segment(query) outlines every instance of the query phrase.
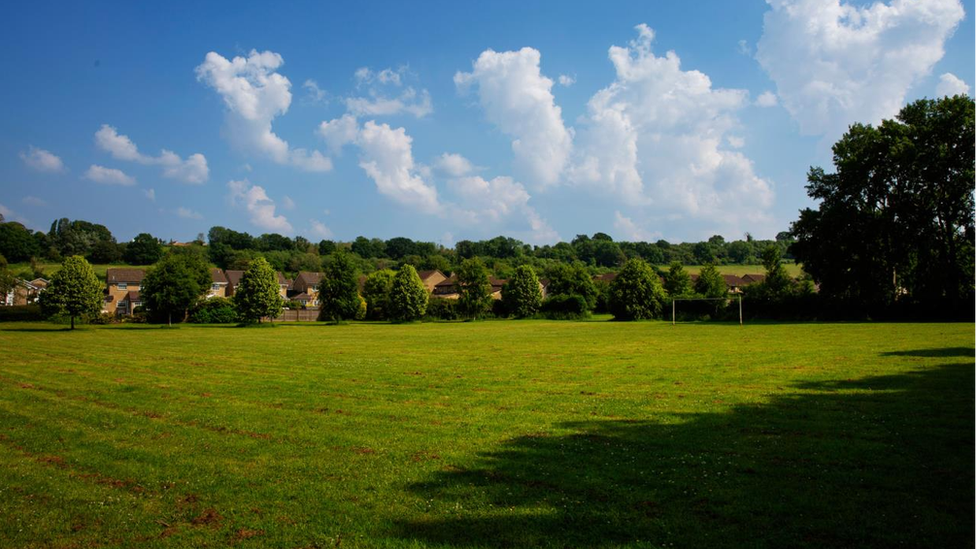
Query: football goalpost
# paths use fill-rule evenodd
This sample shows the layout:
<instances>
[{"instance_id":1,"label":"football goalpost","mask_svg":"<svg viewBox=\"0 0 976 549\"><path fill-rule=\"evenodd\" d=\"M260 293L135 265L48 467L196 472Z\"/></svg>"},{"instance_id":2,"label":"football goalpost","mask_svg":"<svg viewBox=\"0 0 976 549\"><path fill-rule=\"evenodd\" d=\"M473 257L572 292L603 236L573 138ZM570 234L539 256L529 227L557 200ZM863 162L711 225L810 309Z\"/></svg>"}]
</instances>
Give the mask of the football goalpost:
<instances>
[{"instance_id":1,"label":"football goalpost","mask_svg":"<svg viewBox=\"0 0 976 549\"><path fill-rule=\"evenodd\" d=\"M742 295L735 298L676 298L672 299L672 325L676 325L676 303L679 301L722 301L727 302L737 298L738 304L739 320L739 324L743 325Z\"/></svg>"}]
</instances>

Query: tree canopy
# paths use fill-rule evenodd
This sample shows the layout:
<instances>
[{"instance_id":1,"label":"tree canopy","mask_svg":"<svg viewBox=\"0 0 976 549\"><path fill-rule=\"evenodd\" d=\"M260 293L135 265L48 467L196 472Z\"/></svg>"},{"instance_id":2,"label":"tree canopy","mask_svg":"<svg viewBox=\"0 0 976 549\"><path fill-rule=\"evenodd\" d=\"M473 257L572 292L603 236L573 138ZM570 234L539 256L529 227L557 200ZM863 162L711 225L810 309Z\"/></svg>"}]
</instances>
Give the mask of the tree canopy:
<instances>
[{"instance_id":1,"label":"tree canopy","mask_svg":"<svg viewBox=\"0 0 976 549\"><path fill-rule=\"evenodd\" d=\"M502 290L502 299L507 313L519 318L525 318L533 316L540 308L542 301L542 293L538 279L532 267L527 265L517 267L512 277L507 281Z\"/></svg>"},{"instance_id":2,"label":"tree canopy","mask_svg":"<svg viewBox=\"0 0 976 549\"><path fill-rule=\"evenodd\" d=\"M146 273L140 293L142 300L154 315L165 315L167 323L171 324L174 313L181 322L188 311L209 289L211 282L211 277L207 264L197 256L186 253L170 253L165 256Z\"/></svg>"},{"instance_id":3,"label":"tree canopy","mask_svg":"<svg viewBox=\"0 0 976 549\"><path fill-rule=\"evenodd\" d=\"M463 261L456 274L457 280L457 288L459 295L458 305L462 313L467 317L476 319L489 311L492 303L490 277L487 269L482 261L478 258L471 258Z\"/></svg>"},{"instance_id":4,"label":"tree canopy","mask_svg":"<svg viewBox=\"0 0 976 549\"><path fill-rule=\"evenodd\" d=\"M80 317L88 317L97 315L102 309L102 285L96 276L91 265L82 256L71 256L64 260L60 269L51 276L50 284L40 297L42 308L50 314L62 314L70 317L71 329L75 329L75 318Z\"/></svg>"},{"instance_id":5,"label":"tree canopy","mask_svg":"<svg viewBox=\"0 0 976 549\"><path fill-rule=\"evenodd\" d=\"M818 209L805 208L791 230L797 241L790 250L819 284L822 297L851 305L865 314L882 313L897 303L931 310L972 309L974 269L974 101L962 95L935 100L919 100L904 107L895 120L884 120L879 127L856 124L833 146L834 174L817 167L809 170L807 193L820 203Z\"/></svg>"},{"instance_id":6,"label":"tree canopy","mask_svg":"<svg viewBox=\"0 0 976 549\"><path fill-rule=\"evenodd\" d=\"M243 274L240 282L234 292L234 302L239 318L245 322L260 322L261 318L266 317L273 319L281 314L283 307L283 299L280 294L280 288L276 273L269 263L263 258L258 258L251 262L248 268Z\"/></svg>"},{"instance_id":7,"label":"tree canopy","mask_svg":"<svg viewBox=\"0 0 976 549\"><path fill-rule=\"evenodd\" d=\"M642 259L632 259L627 262L612 283L610 291L610 309L616 320L638 320L656 318L661 316L663 305L667 298L656 273Z\"/></svg>"},{"instance_id":8,"label":"tree canopy","mask_svg":"<svg viewBox=\"0 0 976 549\"><path fill-rule=\"evenodd\" d=\"M356 318L360 311L361 301L358 291L358 283L356 277L356 273L347 253L338 249L332 256L332 260L325 268L319 288L320 311L319 319L337 322Z\"/></svg>"},{"instance_id":9,"label":"tree canopy","mask_svg":"<svg viewBox=\"0 0 976 549\"><path fill-rule=\"evenodd\" d=\"M396 274L392 282L389 297L389 315L392 320L403 322L417 320L423 317L426 312L429 294L412 265L404 265Z\"/></svg>"}]
</instances>

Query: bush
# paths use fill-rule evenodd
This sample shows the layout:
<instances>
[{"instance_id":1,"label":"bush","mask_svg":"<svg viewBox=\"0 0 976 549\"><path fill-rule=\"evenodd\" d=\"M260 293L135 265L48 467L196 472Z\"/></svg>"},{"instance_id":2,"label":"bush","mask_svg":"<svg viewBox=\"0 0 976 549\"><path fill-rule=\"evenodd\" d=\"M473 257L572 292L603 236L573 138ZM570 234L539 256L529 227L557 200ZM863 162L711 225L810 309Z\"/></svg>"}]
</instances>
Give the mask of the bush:
<instances>
[{"instance_id":1,"label":"bush","mask_svg":"<svg viewBox=\"0 0 976 549\"><path fill-rule=\"evenodd\" d=\"M425 318L431 320L456 320L460 318L457 300L433 297L431 297L428 302Z\"/></svg>"},{"instance_id":2,"label":"bush","mask_svg":"<svg viewBox=\"0 0 976 549\"><path fill-rule=\"evenodd\" d=\"M0 322L29 321L40 321L46 319L39 305L25 305L23 306L8 306L0 307Z\"/></svg>"},{"instance_id":3,"label":"bush","mask_svg":"<svg viewBox=\"0 0 976 549\"><path fill-rule=\"evenodd\" d=\"M190 313L189 322L203 324L234 323L238 321L238 318L236 310L231 299L219 297L215 297L199 301Z\"/></svg>"},{"instance_id":4,"label":"bush","mask_svg":"<svg viewBox=\"0 0 976 549\"><path fill-rule=\"evenodd\" d=\"M546 318L560 320L572 320L585 318L589 316L589 309L587 301L584 297L576 294L570 295L565 295L561 294L551 296L543 302L541 310L543 314Z\"/></svg>"},{"instance_id":5,"label":"bush","mask_svg":"<svg viewBox=\"0 0 976 549\"><path fill-rule=\"evenodd\" d=\"M114 324L119 322L119 318L111 313L103 312L98 315L90 318L88 323L94 325L103 325Z\"/></svg>"}]
</instances>

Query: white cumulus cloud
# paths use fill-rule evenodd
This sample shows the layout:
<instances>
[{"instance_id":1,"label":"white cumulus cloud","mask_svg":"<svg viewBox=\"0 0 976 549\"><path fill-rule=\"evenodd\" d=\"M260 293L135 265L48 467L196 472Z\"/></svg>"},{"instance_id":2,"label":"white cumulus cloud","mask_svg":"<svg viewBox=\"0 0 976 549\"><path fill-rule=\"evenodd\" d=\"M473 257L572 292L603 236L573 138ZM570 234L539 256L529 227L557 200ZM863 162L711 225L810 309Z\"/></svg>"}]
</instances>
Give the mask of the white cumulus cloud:
<instances>
[{"instance_id":1,"label":"white cumulus cloud","mask_svg":"<svg viewBox=\"0 0 976 549\"><path fill-rule=\"evenodd\" d=\"M645 25L637 25L638 37L626 47L611 46L608 55L616 71L616 80L592 96L580 130L575 163L569 175L576 183L595 187L601 193L615 195L630 206L653 207L658 213L704 218L722 224L729 232L739 232L741 223L767 222L773 199L772 184L755 174L751 160L731 149L738 137L729 133L740 125L735 114L748 104L748 93L743 90L715 88L707 75L695 70L683 70L678 55L672 51L657 57L652 50L653 31Z\"/></svg>"},{"instance_id":2,"label":"white cumulus cloud","mask_svg":"<svg viewBox=\"0 0 976 549\"><path fill-rule=\"evenodd\" d=\"M175 210L175 214L179 217L186 219L190 219L197 220L203 219L203 217L200 213L187 208L181 206Z\"/></svg>"},{"instance_id":3,"label":"white cumulus cloud","mask_svg":"<svg viewBox=\"0 0 976 549\"><path fill-rule=\"evenodd\" d=\"M19 152L19 157L30 167L35 170L43 172L60 173L66 170L61 158L49 151L31 146L29 146L28 152Z\"/></svg>"},{"instance_id":4,"label":"white cumulus cloud","mask_svg":"<svg viewBox=\"0 0 976 549\"><path fill-rule=\"evenodd\" d=\"M274 201L269 198L263 187L251 184L248 180L243 180L233 180L227 183L230 190L230 197L232 205L242 205L249 213L251 223L260 228L266 230L284 233L292 233L292 226L283 215L276 215L276 207Z\"/></svg>"},{"instance_id":5,"label":"white cumulus cloud","mask_svg":"<svg viewBox=\"0 0 976 549\"><path fill-rule=\"evenodd\" d=\"M470 161L462 155L453 153L443 153L433 163L434 170L439 174L451 177L460 177L468 174L473 171L474 167Z\"/></svg>"},{"instance_id":6,"label":"white cumulus cloud","mask_svg":"<svg viewBox=\"0 0 976 549\"><path fill-rule=\"evenodd\" d=\"M404 87L404 80L412 76L405 65L395 70L389 68L378 71L365 67L358 69L354 74L357 89L365 92L365 96L347 97L345 101L347 111L356 116L386 116L404 113L420 118L427 116L433 112L431 97L427 89L417 90L411 86Z\"/></svg>"},{"instance_id":7,"label":"white cumulus cloud","mask_svg":"<svg viewBox=\"0 0 976 549\"><path fill-rule=\"evenodd\" d=\"M765 91L758 96L755 102L756 106L765 108L772 107L776 106L778 103L778 99L775 93L769 91Z\"/></svg>"},{"instance_id":8,"label":"white cumulus cloud","mask_svg":"<svg viewBox=\"0 0 976 549\"><path fill-rule=\"evenodd\" d=\"M319 221L315 220L310 220L310 233L313 237L321 239L330 239L333 235L332 231L324 224Z\"/></svg>"},{"instance_id":9,"label":"white cumulus cloud","mask_svg":"<svg viewBox=\"0 0 976 549\"><path fill-rule=\"evenodd\" d=\"M930 71L944 53L944 44L965 15L959 0L894 0L857 6L843 0L767 0L771 8L765 15L763 35L758 44L757 59L775 83L780 101L798 123L803 133L837 139L852 122L877 123L896 114L903 105L908 90Z\"/></svg>"},{"instance_id":10,"label":"white cumulus cloud","mask_svg":"<svg viewBox=\"0 0 976 549\"><path fill-rule=\"evenodd\" d=\"M38 197L33 196L25 196L22 200L23 204L36 207L45 207L49 204L44 200Z\"/></svg>"},{"instance_id":11,"label":"white cumulus cloud","mask_svg":"<svg viewBox=\"0 0 976 549\"><path fill-rule=\"evenodd\" d=\"M563 74L560 74L557 79L559 84L564 87L569 87L573 85L576 81L575 76L571 76Z\"/></svg>"},{"instance_id":12,"label":"white cumulus cloud","mask_svg":"<svg viewBox=\"0 0 976 549\"><path fill-rule=\"evenodd\" d=\"M940 76L940 80L936 90L936 96L941 98L947 96L951 97L957 95L969 95L970 87L963 80L951 73L945 73Z\"/></svg>"},{"instance_id":13,"label":"white cumulus cloud","mask_svg":"<svg viewBox=\"0 0 976 549\"><path fill-rule=\"evenodd\" d=\"M155 191L153 188L148 188L150 189L145 189L143 192L147 199L153 202L155 202L156 198Z\"/></svg>"},{"instance_id":14,"label":"white cumulus cloud","mask_svg":"<svg viewBox=\"0 0 976 549\"><path fill-rule=\"evenodd\" d=\"M227 135L239 146L246 150L263 153L278 164L295 166L306 171L317 172L332 170L332 161L318 151L290 147L288 143L272 131L272 122L278 116L286 113L291 103L290 80L277 72L283 63L282 56L271 51L259 52L253 49L247 58L239 56L229 60L214 52L208 52L203 63L196 68L197 78L215 90L223 98L226 108Z\"/></svg>"},{"instance_id":15,"label":"white cumulus cloud","mask_svg":"<svg viewBox=\"0 0 976 549\"><path fill-rule=\"evenodd\" d=\"M98 165L92 164L82 177L100 184L112 185L129 186L135 185L136 180L132 177L127 175L119 169L108 168Z\"/></svg>"},{"instance_id":16,"label":"white cumulus cloud","mask_svg":"<svg viewBox=\"0 0 976 549\"><path fill-rule=\"evenodd\" d=\"M209 170L206 159L201 153L191 154L185 161L178 155L171 151L163 149L159 156L154 157L140 153L135 143L126 135L119 134L116 128L104 123L95 134L95 141L97 146L111 155L115 159L135 162L145 165L158 165L163 167L163 173L164 177L175 179L188 183L197 184L205 183L209 176Z\"/></svg>"},{"instance_id":17,"label":"white cumulus cloud","mask_svg":"<svg viewBox=\"0 0 976 549\"><path fill-rule=\"evenodd\" d=\"M634 242L645 241L643 242L653 241L661 238L661 233L647 230L641 226L631 218L623 215L620 211L616 211L614 218L614 228L618 233L623 235L624 239Z\"/></svg>"},{"instance_id":18,"label":"white cumulus cloud","mask_svg":"<svg viewBox=\"0 0 976 549\"><path fill-rule=\"evenodd\" d=\"M328 121L323 121L318 128L318 133L325 141L330 151L334 154L339 154L343 146L354 142L358 135L359 129L357 120L355 116L345 113L342 117Z\"/></svg>"},{"instance_id":19,"label":"white cumulus cloud","mask_svg":"<svg viewBox=\"0 0 976 549\"><path fill-rule=\"evenodd\" d=\"M425 213L432 213L441 210L436 188L425 180L419 172L412 155L412 138L407 135L404 128L392 129L388 124L377 124L373 121L367 121L360 132L357 141L361 153L360 166L375 183L379 192L403 204L416 208Z\"/></svg>"},{"instance_id":20,"label":"white cumulus cloud","mask_svg":"<svg viewBox=\"0 0 976 549\"><path fill-rule=\"evenodd\" d=\"M551 90L554 82L540 72L540 51L526 47L518 51L496 52L490 49L482 52L474 63L472 72L457 72L454 77L455 86L463 93L476 86L479 101L488 121L513 138L512 145L517 170L526 176L531 183L543 186L556 184L569 159L572 147L572 132L564 126L560 107L556 105Z\"/></svg>"}]
</instances>

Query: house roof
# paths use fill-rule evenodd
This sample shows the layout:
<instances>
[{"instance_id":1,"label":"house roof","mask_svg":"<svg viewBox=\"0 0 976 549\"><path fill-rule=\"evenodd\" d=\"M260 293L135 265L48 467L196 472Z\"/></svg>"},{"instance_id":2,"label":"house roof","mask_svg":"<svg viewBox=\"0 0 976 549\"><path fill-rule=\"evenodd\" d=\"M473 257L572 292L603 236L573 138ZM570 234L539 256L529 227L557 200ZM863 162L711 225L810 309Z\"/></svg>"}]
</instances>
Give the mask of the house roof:
<instances>
[{"instance_id":1,"label":"house roof","mask_svg":"<svg viewBox=\"0 0 976 549\"><path fill-rule=\"evenodd\" d=\"M765 276L764 274L744 274L741 278L744 284L748 284L760 282L764 280Z\"/></svg>"},{"instance_id":2,"label":"house roof","mask_svg":"<svg viewBox=\"0 0 976 549\"><path fill-rule=\"evenodd\" d=\"M313 298L308 294L303 292L296 295L289 297L289 300L298 301L312 301Z\"/></svg>"},{"instance_id":3,"label":"house roof","mask_svg":"<svg viewBox=\"0 0 976 549\"><path fill-rule=\"evenodd\" d=\"M141 301L140 296L140 292L135 290L133 290L128 292L126 297L127 301L132 302L139 302Z\"/></svg>"},{"instance_id":4,"label":"house roof","mask_svg":"<svg viewBox=\"0 0 976 549\"><path fill-rule=\"evenodd\" d=\"M145 273L144 269L124 268L109 268L106 272L106 276L108 284L117 283L127 283L131 282L135 283L140 282L144 279Z\"/></svg>"},{"instance_id":5,"label":"house roof","mask_svg":"<svg viewBox=\"0 0 976 549\"><path fill-rule=\"evenodd\" d=\"M456 285L457 281L456 276L452 276L435 285L433 292L436 295L444 295L457 293ZM508 280L490 277L489 282L492 288L492 292L496 292L500 290Z\"/></svg>"},{"instance_id":6,"label":"house roof","mask_svg":"<svg viewBox=\"0 0 976 549\"><path fill-rule=\"evenodd\" d=\"M228 278L221 269L215 268L210 268L213 283L222 284L228 284Z\"/></svg>"},{"instance_id":7,"label":"house roof","mask_svg":"<svg viewBox=\"0 0 976 549\"><path fill-rule=\"evenodd\" d=\"M280 272L276 272L277 280L279 285L287 285L291 282Z\"/></svg>"},{"instance_id":8,"label":"house roof","mask_svg":"<svg viewBox=\"0 0 976 549\"><path fill-rule=\"evenodd\" d=\"M239 284L244 272L243 270L224 270L225 276L229 284L235 286Z\"/></svg>"},{"instance_id":9,"label":"house roof","mask_svg":"<svg viewBox=\"0 0 976 549\"><path fill-rule=\"evenodd\" d=\"M737 275L729 274L723 274L722 276L725 282L726 286L731 287L737 287L742 286L746 284L744 280Z\"/></svg>"},{"instance_id":10,"label":"house roof","mask_svg":"<svg viewBox=\"0 0 976 549\"><path fill-rule=\"evenodd\" d=\"M443 273L436 269L434 270L428 270L418 271L417 273L419 277L422 281L426 281L429 278L436 274L447 277Z\"/></svg>"},{"instance_id":11,"label":"house roof","mask_svg":"<svg viewBox=\"0 0 976 549\"><path fill-rule=\"evenodd\" d=\"M300 271L295 280L295 284L301 282L307 285L313 285L318 284L321 280L322 274L318 272Z\"/></svg>"},{"instance_id":12,"label":"house roof","mask_svg":"<svg viewBox=\"0 0 976 549\"><path fill-rule=\"evenodd\" d=\"M36 278L30 282L35 288L42 289L46 288L49 284L49 280L42 278Z\"/></svg>"}]
</instances>

